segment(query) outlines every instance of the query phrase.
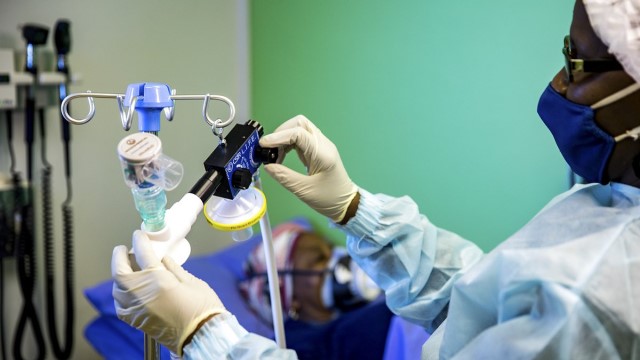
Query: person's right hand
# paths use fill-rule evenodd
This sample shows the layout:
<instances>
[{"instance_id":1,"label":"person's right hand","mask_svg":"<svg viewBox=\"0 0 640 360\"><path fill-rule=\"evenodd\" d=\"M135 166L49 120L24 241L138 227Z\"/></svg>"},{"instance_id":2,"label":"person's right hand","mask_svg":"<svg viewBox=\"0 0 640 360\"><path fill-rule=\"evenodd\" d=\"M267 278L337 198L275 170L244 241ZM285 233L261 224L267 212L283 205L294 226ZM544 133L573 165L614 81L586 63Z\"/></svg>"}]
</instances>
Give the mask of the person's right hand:
<instances>
[{"instance_id":1,"label":"person's right hand","mask_svg":"<svg viewBox=\"0 0 640 360\"><path fill-rule=\"evenodd\" d=\"M260 140L260 146L267 148L279 147L279 157L276 164L266 164L264 168L273 178L316 211L330 218L335 222L341 222L352 200L356 196L358 189L348 176L336 147L316 126L303 115L299 115L282 124L271 134L263 136ZM292 149L296 150L300 159L307 169L307 175L300 174L288 168L281 164L288 152Z\"/></svg>"},{"instance_id":2,"label":"person's right hand","mask_svg":"<svg viewBox=\"0 0 640 360\"><path fill-rule=\"evenodd\" d=\"M141 270L135 272L126 247L122 245L114 248L111 267L114 283L112 291L118 318L143 331L178 355L182 355L182 348L205 321L214 315L224 312L225 308L215 292L202 280L192 275L172 260L171 256L165 256L162 260L158 259L149 239L144 232L138 230L133 233L133 246L136 262Z\"/></svg>"}]
</instances>

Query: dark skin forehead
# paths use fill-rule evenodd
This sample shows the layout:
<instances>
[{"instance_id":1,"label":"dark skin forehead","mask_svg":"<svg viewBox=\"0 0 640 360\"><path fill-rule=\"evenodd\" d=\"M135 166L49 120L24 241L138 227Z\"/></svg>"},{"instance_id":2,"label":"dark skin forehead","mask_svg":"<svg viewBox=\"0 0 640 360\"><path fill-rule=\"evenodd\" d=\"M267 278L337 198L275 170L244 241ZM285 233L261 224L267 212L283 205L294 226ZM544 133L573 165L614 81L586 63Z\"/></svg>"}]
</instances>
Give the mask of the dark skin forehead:
<instances>
[{"instance_id":1,"label":"dark skin forehead","mask_svg":"<svg viewBox=\"0 0 640 360\"><path fill-rule=\"evenodd\" d=\"M614 58L614 56L608 52L607 46L599 39L592 27L582 1L577 1L574 6L574 14L572 23L570 29L570 33L580 57L591 58Z\"/></svg>"}]
</instances>

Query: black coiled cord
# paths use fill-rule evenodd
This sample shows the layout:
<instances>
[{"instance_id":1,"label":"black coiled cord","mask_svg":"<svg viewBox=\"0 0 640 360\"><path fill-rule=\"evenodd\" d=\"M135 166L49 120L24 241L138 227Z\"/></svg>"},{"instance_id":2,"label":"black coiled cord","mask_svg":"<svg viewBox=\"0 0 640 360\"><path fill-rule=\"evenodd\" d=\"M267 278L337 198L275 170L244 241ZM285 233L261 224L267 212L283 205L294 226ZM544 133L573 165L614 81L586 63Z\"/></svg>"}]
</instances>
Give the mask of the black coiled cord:
<instances>
[{"instance_id":1,"label":"black coiled cord","mask_svg":"<svg viewBox=\"0 0 640 360\"><path fill-rule=\"evenodd\" d=\"M69 358L72 350L74 337L74 317L75 312L74 291L75 286L74 281L74 265L73 230L73 211L69 203L66 201L62 206L63 222L63 229L64 243L63 241L65 285L66 307L67 320L65 330L67 339L65 349L66 358ZM71 194L70 179L67 179L68 187L68 193ZM70 194L67 200L70 201Z\"/></svg>"},{"instance_id":2,"label":"black coiled cord","mask_svg":"<svg viewBox=\"0 0 640 360\"><path fill-rule=\"evenodd\" d=\"M6 343L4 329L4 267L3 258L0 254L0 279L2 280L0 283L0 345L2 360L7 359L6 354ZM10 229L5 229L3 225L2 231L0 232L0 236L5 237L8 241L12 235ZM7 224L8 224L8 220L6 220L3 211L2 216L3 224Z\"/></svg>"},{"instance_id":3,"label":"black coiled cord","mask_svg":"<svg viewBox=\"0 0 640 360\"><path fill-rule=\"evenodd\" d=\"M57 359L65 360L70 358L73 344L74 303L73 290L73 276L72 211L70 205L71 194L69 177L67 177L67 198L62 206L63 218L63 236L64 268L65 314L65 344L61 346L57 332L55 296L55 272L53 238L51 175L52 175L52 167L46 157L46 142L44 118L42 109L40 113L41 157L43 165L42 174L43 229L45 260L45 288L48 332L53 352Z\"/></svg>"},{"instance_id":4,"label":"black coiled cord","mask_svg":"<svg viewBox=\"0 0 640 360\"><path fill-rule=\"evenodd\" d=\"M14 196L12 205L5 208L6 209L15 209L17 205L15 202L15 193L19 189L14 185L19 184L19 179L15 171L15 157L12 142L12 114L11 110L5 110L5 115L7 135L7 141L10 160L10 172L12 176ZM4 328L5 321L4 318L4 265L2 256L0 256L0 287L0 343L2 359L7 359L6 346L6 338ZM15 234L13 220L12 216L8 214L12 211L8 210L6 213L2 212L4 218L3 223L5 224L1 236L3 236L5 240L5 248L1 250L6 253L14 250L11 248L15 242Z\"/></svg>"},{"instance_id":5,"label":"black coiled cord","mask_svg":"<svg viewBox=\"0 0 640 360\"><path fill-rule=\"evenodd\" d=\"M17 268L20 290L23 300L23 306L18 317L12 349L14 359L22 360L22 342L25 338L25 332L28 321L30 322L36 343L37 359L44 359L46 355L45 343L40 323L33 301L33 297L35 285L36 265L34 235L33 193L31 185L32 181L32 133L34 109L35 103L33 99L27 99L25 128L26 132L25 140L27 145L27 163L28 183L26 191L22 191L20 176L12 167L14 191L14 202L15 214L13 226L16 235L15 249Z\"/></svg>"},{"instance_id":6,"label":"black coiled cord","mask_svg":"<svg viewBox=\"0 0 640 360\"><path fill-rule=\"evenodd\" d=\"M22 200L26 202L22 207L19 219L15 222L19 224L19 234L16 246L17 266L20 288L23 298L23 306L20 313L15 335L14 339L13 354L15 359L19 360L23 359L21 352L21 339L24 339L27 322L31 322L32 331L36 341L37 359L44 359L46 354L44 339L35 307L33 303L33 296L35 285L35 280L36 266L34 236L32 231L34 228L34 218L32 201L33 197L33 192L30 186L27 189L28 199Z\"/></svg>"}]
</instances>

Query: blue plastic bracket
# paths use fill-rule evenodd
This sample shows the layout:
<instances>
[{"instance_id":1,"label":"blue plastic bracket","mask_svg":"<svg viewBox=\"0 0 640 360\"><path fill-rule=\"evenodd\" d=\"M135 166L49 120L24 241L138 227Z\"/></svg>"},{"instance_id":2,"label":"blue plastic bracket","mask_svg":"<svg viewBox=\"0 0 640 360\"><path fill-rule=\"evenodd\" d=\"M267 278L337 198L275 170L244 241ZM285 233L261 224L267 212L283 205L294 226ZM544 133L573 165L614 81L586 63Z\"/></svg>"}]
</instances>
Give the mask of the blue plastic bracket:
<instances>
[{"instance_id":1,"label":"blue plastic bracket","mask_svg":"<svg viewBox=\"0 0 640 360\"><path fill-rule=\"evenodd\" d=\"M128 85L125 95L124 106L131 106L133 99L137 97L135 104L135 109L138 113L138 121L139 131L148 132L158 132L160 129L160 123L161 113L164 108L174 106L174 102L171 98L171 89L167 84L157 83L135 83Z\"/></svg>"}]
</instances>

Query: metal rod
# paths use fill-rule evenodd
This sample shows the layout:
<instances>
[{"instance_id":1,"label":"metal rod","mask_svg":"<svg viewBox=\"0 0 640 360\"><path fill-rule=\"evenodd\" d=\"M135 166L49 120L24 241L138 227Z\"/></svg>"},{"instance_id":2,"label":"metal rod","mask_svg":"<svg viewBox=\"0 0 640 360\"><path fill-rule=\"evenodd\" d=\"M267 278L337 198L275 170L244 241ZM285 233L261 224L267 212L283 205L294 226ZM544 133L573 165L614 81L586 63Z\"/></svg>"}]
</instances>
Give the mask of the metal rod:
<instances>
[{"instance_id":1,"label":"metal rod","mask_svg":"<svg viewBox=\"0 0 640 360\"><path fill-rule=\"evenodd\" d=\"M286 340L284 330L282 310L280 290L278 274L275 259L271 227L267 212L263 216L260 220L260 225L267 266L267 272L270 294L271 305L273 324L276 342L280 348L286 348ZM262 185L257 172L254 176L254 186L262 191Z\"/></svg>"},{"instance_id":2,"label":"metal rod","mask_svg":"<svg viewBox=\"0 0 640 360\"><path fill-rule=\"evenodd\" d=\"M158 343L150 336L145 333L144 336L144 360L160 360L160 348Z\"/></svg>"}]
</instances>

